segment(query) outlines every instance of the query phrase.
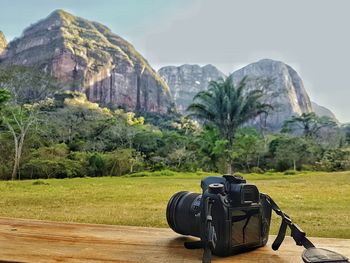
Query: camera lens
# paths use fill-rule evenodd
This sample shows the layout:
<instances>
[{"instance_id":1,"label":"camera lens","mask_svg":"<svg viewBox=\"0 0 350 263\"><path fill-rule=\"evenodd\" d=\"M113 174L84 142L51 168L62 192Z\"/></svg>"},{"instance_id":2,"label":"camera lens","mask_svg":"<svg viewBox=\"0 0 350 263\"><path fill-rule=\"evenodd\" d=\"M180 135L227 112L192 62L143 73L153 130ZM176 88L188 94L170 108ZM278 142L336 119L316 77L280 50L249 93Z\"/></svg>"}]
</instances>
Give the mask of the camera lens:
<instances>
[{"instance_id":1,"label":"camera lens","mask_svg":"<svg viewBox=\"0 0 350 263\"><path fill-rule=\"evenodd\" d=\"M200 217L195 215L199 214L201 194L195 193L185 191L183 192L179 192L173 195L169 201L167 207L166 214L168 225L176 232L183 235L190 235L200 237Z\"/></svg>"}]
</instances>

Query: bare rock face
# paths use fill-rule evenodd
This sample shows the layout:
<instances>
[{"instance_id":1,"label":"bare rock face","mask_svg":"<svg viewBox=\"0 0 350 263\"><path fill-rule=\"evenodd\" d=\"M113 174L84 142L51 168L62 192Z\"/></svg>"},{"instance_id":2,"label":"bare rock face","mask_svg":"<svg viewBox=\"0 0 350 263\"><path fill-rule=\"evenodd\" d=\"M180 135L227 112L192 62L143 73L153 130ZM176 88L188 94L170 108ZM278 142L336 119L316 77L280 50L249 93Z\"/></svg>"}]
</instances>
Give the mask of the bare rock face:
<instances>
[{"instance_id":1,"label":"bare rock face","mask_svg":"<svg viewBox=\"0 0 350 263\"><path fill-rule=\"evenodd\" d=\"M286 119L288 119L294 115L299 115L303 113L308 113L313 111L311 102L300 77L296 71L288 65L282 62L268 59L264 59L248 65L232 73L233 82L237 83L245 77L247 77L247 89L262 89L264 92L263 102L271 105L274 109L269 113L267 117L261 116L252 122L255 124L272 131L276 131L280 129Z\"/></svg>"},{"instance_id":2,"label":"bare rock face","mask_svg":"<svg viewBox=\"0 0 350 263\"><path fill-rule=\"evenodd\" d=\"M338 124L340 124L339 120L338 120L333 112L327 108L323 106L319 105L315 102L312 102L311 101L313 110L317 116L322 117L328 117L334 121Z\"/></svg>"},{"instance_id":3,"label":"bare rock face","mask_svg":"<svg viewBox=\"0 0 350 263\"><path fill-rule=\"evenodd\" d=\"M5 36L1 30L0 33L0 58L2 54L5 50L7 46L7 41L5 37Z\"/></svg>"},{"instance_id":4,"label":"bare rock face","mask_svg":"<svg viewBox=\"0 0 350 263\"><path fill-rule=\"evenodd\" d=\"M187 108L192 101L193 97L199 92L207 89L210 81L219 79L221 77L225 77L225 75L212 65L208 64L208 65L202 67L198 65L190 65L186 64L178 67L174 66L168 66L161 68L158 72L168 85L174 98L177 108L181 113L185 112Z\"/></svg>"},{"instance_id":5,"label":"bare rock face","mask_svg":"<svg viewBox=\"0 0 350 263\"><path fill-rule=\"evenodd\" d=\"M120 107L133 111L166 112L172 100L168 86L134 47L129 43L114 33L104 25L77 17L58 9L52 13L46 18L25 29L21 37L9 43L7 52L1 61L0 65L15 65L34 66L51 73L64 83L66 89L71 90L85 92L89 100L105 106Z\"/></svg>"}]
</instances>

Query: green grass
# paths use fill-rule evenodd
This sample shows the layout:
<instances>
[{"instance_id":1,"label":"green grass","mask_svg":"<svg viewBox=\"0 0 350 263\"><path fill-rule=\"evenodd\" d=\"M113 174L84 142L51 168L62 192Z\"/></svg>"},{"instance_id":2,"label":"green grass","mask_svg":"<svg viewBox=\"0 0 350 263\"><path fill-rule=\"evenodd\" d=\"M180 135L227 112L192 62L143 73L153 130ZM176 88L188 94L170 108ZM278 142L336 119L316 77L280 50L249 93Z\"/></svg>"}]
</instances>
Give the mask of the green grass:
<instances>
[{"instance_id":1,"label":"green grass","mask_svg":"<svg viewBox=\"0 0 350 263\"><path fill-rule=\"evenodd\" d=\"M170 197L177 191L186 190L200 192L200 179L208 175L204 173L179 173L168 171L162 171L154 173L144 172L125 177L80 178L59 180L55 179L37 181L33 180L12 182L8 181L0 181L0 216L11 217L40 219L60 221L144 226L161 227L167 227L165 216L165 208ZM248 181L256 184L261 191L270 194L280 206L287 213L311 236L350 238L350 172L328 173L319 173L312 172L293 175L285 175L281 173L251 174L245 176ZM280 220L275 216L273 220L272 233L276 233Z\"/></svg>"}]
</instances>

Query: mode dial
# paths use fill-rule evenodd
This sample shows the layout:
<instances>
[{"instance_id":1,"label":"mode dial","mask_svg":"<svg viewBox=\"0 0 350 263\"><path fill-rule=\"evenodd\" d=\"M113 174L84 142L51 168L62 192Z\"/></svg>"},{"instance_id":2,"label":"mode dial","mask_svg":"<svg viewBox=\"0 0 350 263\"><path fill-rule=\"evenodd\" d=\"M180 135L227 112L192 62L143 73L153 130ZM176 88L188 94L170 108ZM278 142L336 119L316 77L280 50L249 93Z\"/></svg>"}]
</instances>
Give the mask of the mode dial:
<instances>
[{"instance_id":1,"label":"mode dial","mask_svg":"<svg viewBox=\"0 0 350 263\"><path fill-rule=\"evenodd\" d=\"M224 194L224 185L219 183L213 183L215 184L210 184L209 187L209 193L214 194Z\"/></svg>"}]
</instances>

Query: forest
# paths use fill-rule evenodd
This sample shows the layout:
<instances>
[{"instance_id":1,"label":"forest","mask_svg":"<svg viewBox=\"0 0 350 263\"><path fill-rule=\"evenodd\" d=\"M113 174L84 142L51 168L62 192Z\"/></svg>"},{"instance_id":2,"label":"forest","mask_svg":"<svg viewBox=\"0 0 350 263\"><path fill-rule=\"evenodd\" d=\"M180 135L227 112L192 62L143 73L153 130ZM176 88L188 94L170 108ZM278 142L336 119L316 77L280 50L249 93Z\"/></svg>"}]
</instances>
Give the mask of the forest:
<instances>
[{"instance_id":1,"label":"forest","mask_svg":"<svg viewBox=\"0 0 350 263\"><path fill-rule=\"evenodd\" d=\"M122 108L104 107L87 100L86 95L77 91L65 91L55 79L49 75L33 69L17 66L0 69L0 180L20 180L24 179L117 176L143 171L171 170L176 171L204 171L226 173L226 171L260 173L278 171L293 175L297 170L316 171L341 171L350 169L350 126L338 124L326 117L320 117L313 113L308 113L286 120L280 132L270 132L247 121L262 112L268 114L273 108L258 103L259 93L240 94L242 101L246 101L246 108L237 103L237 109L242 106L244 108L227 122L219 118L226 109L232 111L233 104L227 109L223 103L221 107L210 108L210 101L216 99L221 102L218 90L231 96L237 96L239 89L244 90L244 82L235 87L226 80L211 83L208 91L197 95L188 110L189 114L183 116L170 107L167 114L144 112L129 112ZM237 92L232 95L231 90Z\"/></svg>"}]
</instances>

